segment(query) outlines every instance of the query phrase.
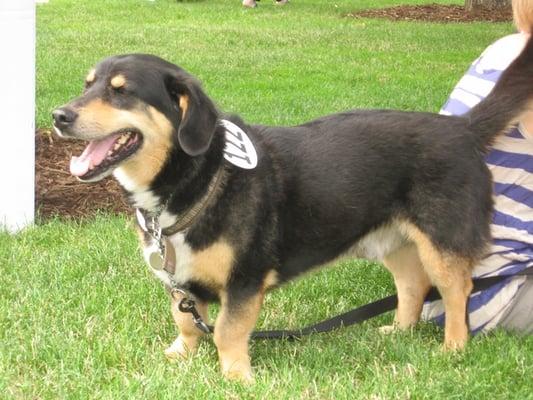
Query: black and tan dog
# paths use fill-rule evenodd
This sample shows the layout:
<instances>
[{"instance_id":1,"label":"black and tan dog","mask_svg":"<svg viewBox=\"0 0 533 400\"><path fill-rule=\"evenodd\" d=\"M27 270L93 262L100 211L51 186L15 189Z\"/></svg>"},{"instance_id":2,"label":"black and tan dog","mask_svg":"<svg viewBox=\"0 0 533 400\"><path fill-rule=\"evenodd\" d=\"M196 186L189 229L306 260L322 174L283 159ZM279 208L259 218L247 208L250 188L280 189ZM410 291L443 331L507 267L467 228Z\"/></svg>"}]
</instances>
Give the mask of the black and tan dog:
<instances>
[{"instance_id":1,"label":"black and tan dog","mask_svg":"<svg viewBox=\"0 0 533 400\"><path fill-rule=\"evenodd\" d=\"M210 301L221 301L221 309L215 325L214 339L224 375L241 379L252 378L247 342L256 322L266 290L308 270L346 255L381 260L392 271L400 299L395 321L397 328L406 328L417 322L425 295L432 283L441 291L446 311L445 348L462 348L467 340L466 305L472 286L470 275L473 264L481 258L490 239L489 224L492 208L491 176L484 162L484 155L493 140L518 120L533 98L533 42L529 42L523 53L504 74L490 96L462 118L425 113L382 110L360 110L331 115L296 127L249 126L235 116L222 116L194 78L177 66L151 55L126 55L107 58L88 74L83 95L53 112L55 130L63 137L90 141L85 152L71 161L71 172L84 182L97 181L113 173L134 206L157 218L163 228L174 227L186 218L188 227L166 234L178 257L172 279L195 295L204 316ZM172 311L181 334L165 353L175 358L195 352L201 334L188 315L180 313L173 298ZM169 286L169 276L161 271L153 271ZM152 246L150 236L144 234L143 247Z\"/></svg>"}]
</instances>

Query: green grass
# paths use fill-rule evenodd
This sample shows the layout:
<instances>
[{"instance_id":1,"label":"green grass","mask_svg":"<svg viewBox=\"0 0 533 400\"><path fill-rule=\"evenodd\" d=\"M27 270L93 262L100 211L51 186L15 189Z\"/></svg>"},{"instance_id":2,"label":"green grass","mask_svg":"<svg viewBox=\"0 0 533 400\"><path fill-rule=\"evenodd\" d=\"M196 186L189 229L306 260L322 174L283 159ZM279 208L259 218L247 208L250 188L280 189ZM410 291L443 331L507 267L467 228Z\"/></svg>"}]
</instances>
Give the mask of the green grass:
<instances>
[{"instance_id":1,"label":"green grass","mask_svg":"<svg viewBox=\"0 0 533 400\"><path fill-rule=\"evenodd\" d=\"M378 107L433 111L439 109L453 85L464 71L469 62L492 40L511 31L511 24L440 24L395 22L372 19L357 19L342 17L348 12L373 5L389 5L406 3L400 0L362 1L295 0L287 7L278 7L266 0L255 10L242 9L239 0L215 0L191 1L158 0L154 2L143 0L83 1L53 0L50 4L38 7L38 107L37 126L50 126L50 111L81 91L83 78L92 65L102 58L117 53L140 52L154 53L182 66L200 78L208 92L223 110L237 112L252 122L283 124L293 124L327 113L358 107Z\"/></svg>"},{"instance_id":2,"label":"green grass","mask_svg":"<svg viewBox=\"0 0 533 400\"><path fill-rule=\"evenodd\" d=\"M391 313L358 326L293 342L255 342L251 349L257 383L249 387L224 381L219 375L215 348L209 340L202 343L198 357L179 364L168 364L161 351L176 337L164 291L147 270L141 258L129 218L102 215L78 224L56 220L42 223L15 236L0 234L0 398L29 399L128 399L132 398L227 399L304 399L483 398L520 399L533 398L533 340L500 332L471 340L466 352L454 355L441 353L442 330L424 323L411 332L389 336L378 335L377 328L393 319ZM224 111L237 112L252 123L295 124L323 114L358 107L377 107L437 111L449 92L472 59L492 40L512 31L512 24L436 24L345 18L345 14L356 9L407 3L401 0L355 1L293 0L288 7L276 7L266 0L255 10L241 9L239 0L172 1L116 0L54 0L38 8L37 127L50 127L50 111L80 92L85 74L98 59L115 53L152 52L183 66L202 80L208 93ZM265 328L298 327L392 293L392 281L379 265L360 261L340 264L269 294L258 326Z\"/></svg>"},{"instance_id":3,"label":"green grass","mask_svg":"<svg viewBox=\"0 0 533 400\"><path fill-rule=\"evenodd\" d=\"M195 359L178 364L168 364L161 351L175 338L176 330L171 321L166 294L152 277L139 256L135 236L127 218L100 216L89 222L71 223L51 221L14 236L0 235L0 259L4 260L0 277L0 391L6 398L81 399L159 398L210 399L241 398L326 399L409 398L511 398L524 399L531 395L531 377L533 373L533 340L500 333L473 339L465 353L454 355L441 353L442 332L433 326L423 325L412 332L389 336L378 335L377 328L391 320L390 314L358 326L293 342L254 342L251 351L257 381L251 388L224 381L219 374L215 347L210 341L204 341ZM286 286L268 296L258 326L271 328L302 325L384 296L393 290L391 281L378 265L363 262L342 264Z\"/></svg>"}]
</instances>

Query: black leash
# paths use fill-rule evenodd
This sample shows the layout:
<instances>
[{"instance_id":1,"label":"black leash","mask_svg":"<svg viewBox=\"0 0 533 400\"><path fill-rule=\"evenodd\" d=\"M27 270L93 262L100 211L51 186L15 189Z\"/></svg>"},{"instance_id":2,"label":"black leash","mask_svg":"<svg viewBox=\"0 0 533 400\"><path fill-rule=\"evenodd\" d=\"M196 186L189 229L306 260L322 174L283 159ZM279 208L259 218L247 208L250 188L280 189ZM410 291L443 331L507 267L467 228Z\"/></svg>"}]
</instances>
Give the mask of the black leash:
<instances>
[{"instance_id":1,"label":"black leash","mask_svg":"<svg viewBox=\"0 0 533 400\"><path fill-rule=\"evenodd\" d=\"M360 323L389 311L394 310L397 306L397 295L394 294L323 321L300 329L292 330L277 330L255 331L251 334L251 339L297 339L310 334L328 332L340 328ZM186 295L179 303L179 311L186 313L191 313L195 324L203 333L214 333L214 327L205 323L196 309L195 302L191 297ZM497 276L474 279L473 293L485 290L493 285L516 276L533 276L533 265L516 274L509 276ZM437 289L433 287L426 297L425 301L432 301L440 299L441 297ZM182 295L185 293L180 291Z\"/></svg>"}]
</instances>

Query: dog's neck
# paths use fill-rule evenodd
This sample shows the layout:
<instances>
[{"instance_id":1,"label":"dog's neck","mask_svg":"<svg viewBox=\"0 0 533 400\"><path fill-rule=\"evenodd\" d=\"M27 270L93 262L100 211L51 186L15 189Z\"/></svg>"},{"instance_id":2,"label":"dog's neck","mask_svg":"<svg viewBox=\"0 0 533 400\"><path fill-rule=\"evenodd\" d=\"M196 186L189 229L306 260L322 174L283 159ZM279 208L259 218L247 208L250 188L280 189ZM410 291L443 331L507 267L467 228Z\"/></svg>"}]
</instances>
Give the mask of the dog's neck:
<instances>
[{"instance_id":1,"label":"dog's neck","mask_svg":"<svg viewBox=\"0 0 533 400\"><path fill-rule=\"evenodd\" d=\"M159 218L159 223L162 228L170 227L183 215L200 203L209 191L214 181L220 186L220 179L215 179L223 168L224 131L216 134L208 151L203 155L192 158L184 154L181 150L175 149L169 156L168 160L149 186L144 186L136 184L134 179L126 175L124 171L119 168L114 172L114 176L125 190L130 203L133 207L143 209L146 213Z\"/></svg>"},{"instance_id":2,"label":"dog's neck","mask_svg":"<svg viewBox=\"0 0 533 400\"><path fill-rule=\"evenodd\" d=\"M133 177L127 174L124 170L119 167L113 173L114 176L124 190L129 202L133 207L145 209L150 212L155 212L161 208L162 202L160 198L154 194L154 192L147 186L138 184Z\"/></svg>"}]
</instances>

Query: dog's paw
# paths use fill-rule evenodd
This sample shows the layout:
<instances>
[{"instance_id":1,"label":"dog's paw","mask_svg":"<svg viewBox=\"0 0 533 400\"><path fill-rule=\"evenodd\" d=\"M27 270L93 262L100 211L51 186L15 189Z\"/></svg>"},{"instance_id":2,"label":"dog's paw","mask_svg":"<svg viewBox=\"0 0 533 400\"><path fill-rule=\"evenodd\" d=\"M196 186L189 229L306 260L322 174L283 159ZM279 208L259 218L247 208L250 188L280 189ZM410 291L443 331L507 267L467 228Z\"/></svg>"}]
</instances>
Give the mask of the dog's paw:
<instances>
[{"instance_id":1,"label":"dog's paw","mask_svg":"<svg viewBox=\"0 0 533 400\"><path fill-rule=\"evenodd\" d=\"M458 340L445 340L444 344L443 345L443 351L448 352L456 352L460 351L464 349L466 345L467 339L460 339Z\"/></svg>"},{"instance_id":2,"label":"dog's paw","mask_svg":"<svg viewBox=\"0 0 533 400\"><path fill-rule=\"evenodd\" d=\"M168 360L173 362L184 359L188 358L195 354L197 349L197 343L185 340L181 335L163 352Z\"/></svg>"},{"instance_id":3,"label":"dog's paw","mask_svg":"<svg viewBox=\"0 0 533 400\"><path fill-rule=\"evenodd\" d=\"M399 329L397 325L395 324L391 324L393 325L386 325L379 328L379 332L384 335L388 335L396 333Z\"/></svg>"},{"instance_id":4,"label":"dog's paw","mask_svg":"<svg viewBox=\"0 0 533 400\"><path fill-rule=\"evenodd\" d=\"M239 382L245 384L252 384L254 383L254 379L253 374L251 371L239 371L231 369L231 370L227 371L223 373L224 377L229 380Z\"/></svg>"},{"instance_id":5,"label":"dog's paw","mask_svg":"<svg viewBox=\"0 0 533 400\"><path fill-rule=\"evenodd\" d=\"M230 364L226 363L222 367L222 371L225 378L234 381L240 382L246 384L252 384L254 381L252 370L249 362L241 361L237 361Z\"/></svg>"}]
</instances>

